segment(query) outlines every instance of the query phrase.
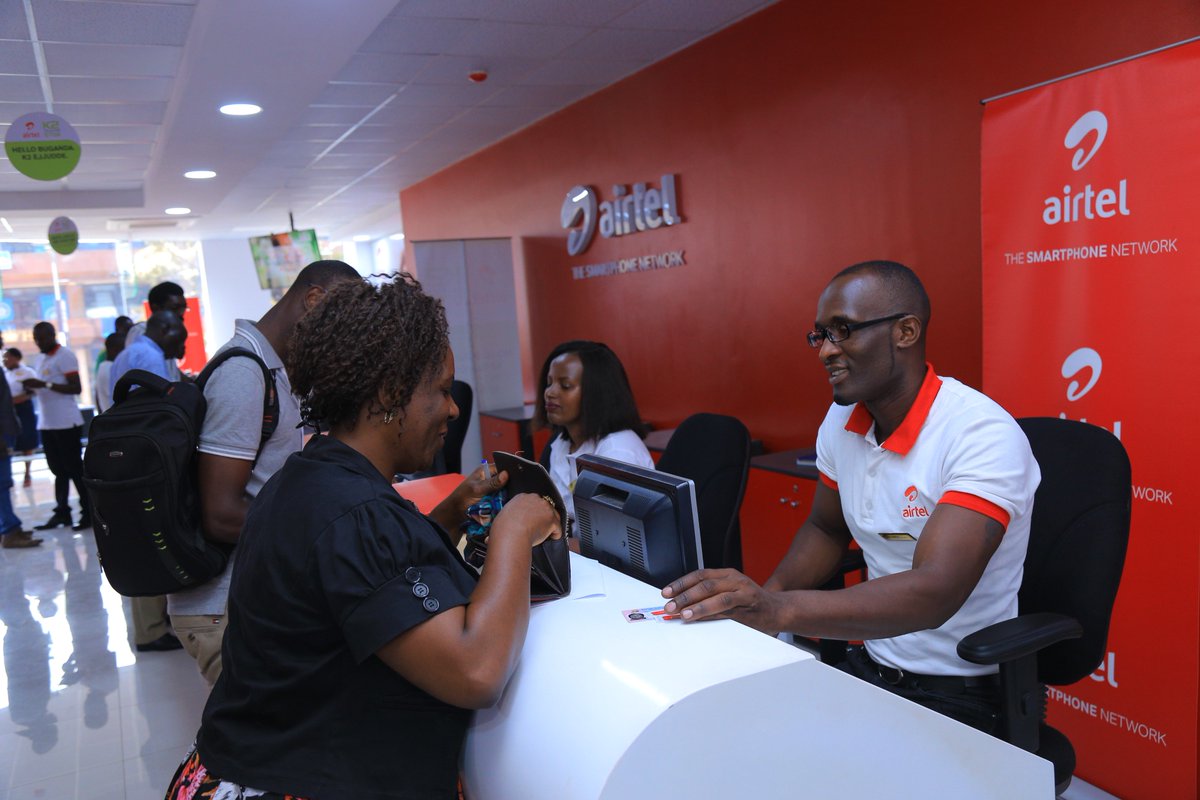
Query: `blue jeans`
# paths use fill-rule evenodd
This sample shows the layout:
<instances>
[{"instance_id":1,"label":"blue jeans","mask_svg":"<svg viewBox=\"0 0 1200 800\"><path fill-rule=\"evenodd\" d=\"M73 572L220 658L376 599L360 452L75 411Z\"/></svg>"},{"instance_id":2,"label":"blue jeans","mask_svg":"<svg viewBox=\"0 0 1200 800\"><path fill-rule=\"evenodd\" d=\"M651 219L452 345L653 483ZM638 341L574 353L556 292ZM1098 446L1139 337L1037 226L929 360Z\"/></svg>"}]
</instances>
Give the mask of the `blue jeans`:
<instances>
[{"instance_id":1,"label":"blue jeans","mask_svg":"<svg viewBox=\"0 0 1200 800\"><path fill-rule=\"evenodd\" d=\"M22 529L22 522L14 513L10 491L13 485L10 451L4 448L4 452L0 459L0 535Z\"/></svg>"}]
</instances>

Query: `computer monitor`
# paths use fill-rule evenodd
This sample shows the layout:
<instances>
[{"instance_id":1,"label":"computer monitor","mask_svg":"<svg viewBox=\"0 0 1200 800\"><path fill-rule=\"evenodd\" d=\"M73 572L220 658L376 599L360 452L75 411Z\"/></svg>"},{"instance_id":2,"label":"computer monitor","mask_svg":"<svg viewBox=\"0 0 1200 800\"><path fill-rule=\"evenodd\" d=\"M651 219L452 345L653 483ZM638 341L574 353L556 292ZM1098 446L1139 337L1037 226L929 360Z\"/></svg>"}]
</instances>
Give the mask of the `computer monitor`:
<instances>
[{"instance_id":1,"label":"computer monitor","mask_svg":"<svg viewBox=\"0 0 1200 800\"><path fill-rule=\"evenodd\" d=\"M573 493L577 531L581 554L659 588L703 566L694 483L688 479L594 455L580 455L576 461L578 476Z\"/></svg>"}]
</instances>

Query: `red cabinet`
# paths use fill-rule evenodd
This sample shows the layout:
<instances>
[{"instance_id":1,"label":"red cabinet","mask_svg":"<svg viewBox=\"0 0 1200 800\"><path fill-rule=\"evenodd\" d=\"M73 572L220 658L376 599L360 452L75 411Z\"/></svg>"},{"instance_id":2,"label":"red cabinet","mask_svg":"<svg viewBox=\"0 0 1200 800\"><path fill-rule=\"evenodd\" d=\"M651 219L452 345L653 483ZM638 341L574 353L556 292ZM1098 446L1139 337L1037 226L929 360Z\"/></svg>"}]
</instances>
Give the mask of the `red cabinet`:
<instances>
[{"instance_id":1,"label":"red cabinet","mask_svg":"<svg viewBox=\"0 0 1200 800\"><path fill-rule=\"evenodd\" d=\"M744 573L760 584L769 578L788 550L796 531L808 516L816 484L814 480L755 466L753 460L740 513L741 536Z\"/></svg>"}]
</instances>

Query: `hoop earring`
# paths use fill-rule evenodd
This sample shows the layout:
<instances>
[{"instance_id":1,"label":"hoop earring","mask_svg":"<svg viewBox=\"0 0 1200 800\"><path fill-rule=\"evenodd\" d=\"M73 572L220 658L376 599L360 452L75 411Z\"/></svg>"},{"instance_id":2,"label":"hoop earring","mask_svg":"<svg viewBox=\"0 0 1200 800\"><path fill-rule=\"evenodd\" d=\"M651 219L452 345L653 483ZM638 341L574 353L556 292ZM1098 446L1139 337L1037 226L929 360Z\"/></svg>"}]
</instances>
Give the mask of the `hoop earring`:
<instances>
[{"instance_id":1,"label":"hoop earring","mask_svg":"<svg viewBox=\"0 0 1200 800\"><path fill-rule=\"evenodd\" d=\"M395 419L395 413L393 410L389 410L384 413L383 418L383 422L384 426L392 424Z\"/></svg>"}]
</instances>

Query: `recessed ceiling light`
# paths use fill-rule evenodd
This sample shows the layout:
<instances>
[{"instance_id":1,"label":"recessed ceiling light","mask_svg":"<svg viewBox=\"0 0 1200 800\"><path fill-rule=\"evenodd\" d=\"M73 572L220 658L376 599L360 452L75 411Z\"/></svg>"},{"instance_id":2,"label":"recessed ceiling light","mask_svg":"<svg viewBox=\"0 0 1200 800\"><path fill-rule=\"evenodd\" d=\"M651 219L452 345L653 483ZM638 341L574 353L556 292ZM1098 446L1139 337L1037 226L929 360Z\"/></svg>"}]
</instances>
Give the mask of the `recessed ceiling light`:
<instances>
[{"instance_id":1,"label":"recessed ceiling light","mask_svg":"<svg viewBox=\"0 0 1200 800\"><path fill-rule=\"evenodd\" d=\"M165 213L169 215L186 215L191 213L191 209L186 207L171 207L165 209Z\"/></svg>"},{"instance_id":2,"label":"recessed ceiling light","mask_svg":"<svg viewBox=\"0 0 1200 800\"><path fill-rule=\"evenodd\" d=\"M248 103L232 103L221 106L219 109L221 113L232 116L248 116L257 114L261 112L262 108L256 104Z\"/></svg>"},{"instance_id":3,"label":"recessed ceiling light","mask_svg":"<svg viewBox=\"0 0 1200 800\"><path fill-rule=\"evenodd\" d=\"M184 173L184 177L187 178L197 180L210 179L216 177L216 172L211 170L192 170Z\"/></svg>"},{"instance_id":4,"label":"recessed ceiling light","mask_svg":"<svg viewBox=\"0 0 1200 800\"><path fill-rule=\"evenodd\" d=\"M403 241L406 236L402 233L398 233L390 236L389 238L394 241Z\"/></svg>"},{"instance_id":5,"label":"recessed ceiling light","mask_svg":"<svg viewBox=\"0 0 1200 800\"><path fill-rule=\"evenodd\" d=\"M369 241L373 238L369 235L357 235L353 237L353 241L358 242L364 242Z\"/></svg>"}]
</instances>

